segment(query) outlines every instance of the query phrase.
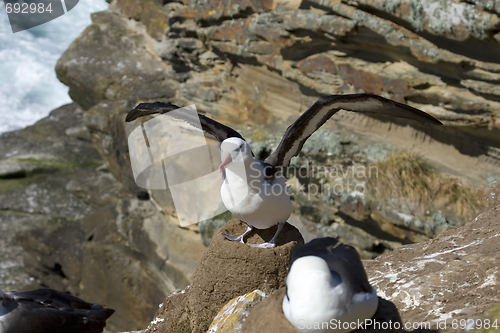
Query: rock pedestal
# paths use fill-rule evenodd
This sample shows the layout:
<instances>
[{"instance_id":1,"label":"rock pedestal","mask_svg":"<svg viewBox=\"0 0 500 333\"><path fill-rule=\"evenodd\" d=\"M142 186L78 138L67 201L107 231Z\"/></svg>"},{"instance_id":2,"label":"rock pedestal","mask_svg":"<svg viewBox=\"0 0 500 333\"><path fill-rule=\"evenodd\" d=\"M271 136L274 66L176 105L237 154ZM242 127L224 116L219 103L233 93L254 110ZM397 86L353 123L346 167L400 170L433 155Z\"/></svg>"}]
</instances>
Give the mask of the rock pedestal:
<instances>
[{"instance_id":1,"label":"rock pedestal","mask_svg":"<svg viewBox=\"0 0 500 333\"><path fill-rule=\"evenodd\" d=\"M253 248L247 245L226 240L220 233L222 232L238 236L246 230L246 224L236 219L231 221L216 232L204 256L199 263L193 276L191 285L182 293L173 294L167 298L156 315L147 332L182 332L205 333L220 309L231 299L258 289L268 294L285 286L285 282L291 253L296 246L304 243L302 236L296 228L286 223L278 239L277 247L273 249L267 249ZM245 241L253 244L268 242L276 232L277 226L269 229L252 231Z\"/></svg>"}]
</instances>

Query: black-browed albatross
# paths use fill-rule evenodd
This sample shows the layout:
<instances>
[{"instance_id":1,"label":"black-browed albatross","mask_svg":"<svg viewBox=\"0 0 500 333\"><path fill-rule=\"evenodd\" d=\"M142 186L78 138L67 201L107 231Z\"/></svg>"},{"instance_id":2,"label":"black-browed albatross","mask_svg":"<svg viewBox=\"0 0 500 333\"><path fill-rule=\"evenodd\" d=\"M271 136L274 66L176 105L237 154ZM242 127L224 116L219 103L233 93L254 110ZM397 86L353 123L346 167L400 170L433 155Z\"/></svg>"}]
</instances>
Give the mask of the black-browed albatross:
<instances>
[{"instance_id":1,"label":"black-browed albatross","mask_svg":"<svg viewBox=\"0 0 500 333\"><path fill-rule=\"evenodd\" d=\"M235 216L247 224L248 228L242 235L238 236L223 234L227 239L244 243L244 238L254 227L258 229L266 229L278 224L278 230L270 241L263 244L250 245L256 247L271 248L276 246L277 237L282 229L284 224L291 214L291 203L286 186L286 180L280 171L288 166L292 158L298 155L307 139L330 118L337 112L341 110L409 119L441 126L441 122L428 114L415 108L372 94L352 94L350 95L333 95L320 98L293 123L285 132L276 150L263 161L255 159L249 146L241 135L233 129L203 115L197 115L199 119L195 119L196 115L175 112L172 116L202 130L217 139L221 145L222 163L219 168L223 175L223 183L221 189L222 200L226 207ZM128 113L125 121L130 122L142 116L167 113L180 108L172 103L141 103ZM235 165L241 165L245 165L245 178ZM241 163L231 163L237 161Z\"/></svg>"},{"instance_id":2,"label":"black-browed albatross","mask_svg":"<svg viewBox=\"0 0 500 333\"><path fill-rule=\"evenodd\" d=\"M101 333L106 325L106 321L115 311L96 304L88 303L76 297L51 289L38 289L33 291L21 292L4 292L0 291L0 333Z\"/></svg>"},{"instance_id":3,"label":"black-browed albatross","mask_svg":"<svg viewBox=\"0 0 500 333\"><path fill-rule=\"evenodd\" d=\"M292 253L289 270L286 280L287 291L282 304L284 316L302 333L325 333L329 332L344 333L356 330L359 323L364 324L365 320L373 318L378 306L378 298L374 289L370 285L362 263L356 250L351 245L339 244L336 238L327 237L315 239L306 244L296 247Z\"/></svg>"}]
</instances>

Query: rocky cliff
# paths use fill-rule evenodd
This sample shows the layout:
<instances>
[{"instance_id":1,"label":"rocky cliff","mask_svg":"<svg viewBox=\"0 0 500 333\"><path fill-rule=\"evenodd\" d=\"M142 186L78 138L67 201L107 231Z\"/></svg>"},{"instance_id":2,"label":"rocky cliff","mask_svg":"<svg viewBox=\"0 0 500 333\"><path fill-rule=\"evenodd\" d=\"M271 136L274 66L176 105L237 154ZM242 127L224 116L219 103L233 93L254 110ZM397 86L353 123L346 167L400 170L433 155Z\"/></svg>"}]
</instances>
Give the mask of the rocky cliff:
<instances>
[{"instance_id":1,"label":"rocky cliff","mask_svg":"<svg viewBox=\"0 0 500 333\"><path fill-rule=\"evenodd\" d=\"M114 308L118 314L108 320L107 328L112 332L146 327L160 302L170 293L189 284L194 269L205 248L196 234L178 227L176 223L163 215L144 195L133 196L114 178L90 141L90 135L83 123L82 109L71 103L53 111L48 117L25 129L0 135L0 256L1 272L0 289L7 291L50 287Z\"/></svg>"},{"instance_id":2,"label":"rocky cliff","mask_svg":"<svg viewBox=\"0 0 500 333\"><path fill-rule=\"evenodd\" d=\"M124 114L140 101L171 101L181 105L195 104L198 110L241 131L259 156L264 156L275 147L286 127L321 95L366 92L379 94L417 107L444 121L445 127L435 127L341 112L310 140L291 168L297 219L313 234L338 236L357 247L364 258L371 258L402 245L430 239L449 226L458 226L473 218L481 207L474 189L499 178L498 167L500 160L500 92L497 84L500 80L500 65L498 60L499 30L498 7L485 2L445 1L396 1L389 4L378 1L185 1L171 2L115 0L107 10L93 15L93 23L66 51L56 66L57 77L69 86L72 99L85 110L84 119L96 148L107 163L112 174L133 193L139 192L132 178L126 137L138 124L124 124ZM169 192L149 191L167 215L175 215ZM403 194L392 192L401 183L409 184ZM368 174L373 166L377 172Z\"/></svg>"},{"instance_id":3,"label":"rocky cliff","mask_svg":"<svg viewBox=\"0 0 500 333\"><path fill-rule=\"evenodd\" d=\"M257 156L264 156L276 146L285 128L321 95L366 92L375 93L420 108L443 121L443 128L340 112L311 138L289 170L295 211L291 219L305 237L336 236L357 248L363 258L370 259L405 245L400 255L413 243L424 242L446 230L444 237L451 237L448 227L458 227L474 218L483 206L475 189L499 178L500 150L500 8L496 1L409 1L272 0L182 1L112 0L108 11L92 14L93 23L70 46L55 67L59 79L69 86L74 104L62 107L32 127L0 136L0 200L2 289L27 289L39 286L54 287L118 310L108 323L111 331L145 328L165 295L188 285L204 250L214 230L232 218L228 214L186 229L178 225L169 191L146 191L134 185L126 137L138 124L125 124L125 114L139 102L169 101L182 105L196 104L198 111L238 129L249 141ZM379 276L375 282L402 311L403 320L417 305L404 302ZM415 318L436 318L459 308L441 310L427 304L424 312L415 311ZM473 311L474 316L487 308L486 304ZM437 279L440 270L425 272Z\"/></svg>"},{"instance_id":4,"label":"rocky cliff","mask_svg":"<svg viewBox=\"0 0 500 333\"><path fill-rule=\"evenodd\" d=\"M418 244L407 245L373 259L363 261L371 285L375 288L379 297L378 309L372 320L378 323L353 331L357 333L407 332L420 333L456 332L497 332L500 318L499 311L500 301L498 280L500 276L499 262L500 210L500 183L488 188L490 206L473 220L459 228L449 228L432 240ZM277 282L275 274L280 275L284 259L288 259L289 252L285 249L294 247L297 243L281 241L276 249L263 251L251 249L240 244L229 244L218 234L213 240L196 270L196 277L187 289L169 295L161 305L154 319L143 333L178 332L238 333L253 332L266 333L277 332L298 333L297 329L288 322L283 313L282 304L287 289ZM236 221L232 221L220 231L232 230L236 227L243 229ZM269 261L275 269L266 279L261 277L269 273ZM214 318L207 332L209 319L203 327L203 319ZM220 275L220 266L229 273ZM293 232L289 232L288 238L294 240ZM258 265L248 264L257 259Z\"/></svg>"}]
</instances>

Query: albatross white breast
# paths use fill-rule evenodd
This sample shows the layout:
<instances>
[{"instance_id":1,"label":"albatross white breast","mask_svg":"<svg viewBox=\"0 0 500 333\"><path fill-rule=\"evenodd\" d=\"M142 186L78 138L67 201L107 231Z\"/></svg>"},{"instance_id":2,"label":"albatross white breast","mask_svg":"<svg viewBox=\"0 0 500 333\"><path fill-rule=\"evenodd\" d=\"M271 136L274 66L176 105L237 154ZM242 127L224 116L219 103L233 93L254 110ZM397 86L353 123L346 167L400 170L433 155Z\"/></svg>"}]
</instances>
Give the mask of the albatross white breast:
<instances>
[{"instance_id":1,"label":"albatross white breast","mask_svg":"<svg viewBox=\"0 0 500 333\"><path fill-rule=\"evenodd\" d=\"M292 205L287 191L286 180L283 176L278 175L271 181L266 180L265 172L266 164L253 157L249 146L245 141L239 138L228 138L222 142L221 147L223 161L219 169L223 174L223 182L221 188L221 197L226 208L232 212L234 216L245 222L249 225L246 234L235 236L223 234L228 239L243 242L244 236L251 231L253 227L260 229L267 229L279 223L285 222L292 213ZM276 239L273 238L270 242L251 246L260 247L273 247ZM283 225L279 225L279 231Z\"/></svg>"}]
</instances>

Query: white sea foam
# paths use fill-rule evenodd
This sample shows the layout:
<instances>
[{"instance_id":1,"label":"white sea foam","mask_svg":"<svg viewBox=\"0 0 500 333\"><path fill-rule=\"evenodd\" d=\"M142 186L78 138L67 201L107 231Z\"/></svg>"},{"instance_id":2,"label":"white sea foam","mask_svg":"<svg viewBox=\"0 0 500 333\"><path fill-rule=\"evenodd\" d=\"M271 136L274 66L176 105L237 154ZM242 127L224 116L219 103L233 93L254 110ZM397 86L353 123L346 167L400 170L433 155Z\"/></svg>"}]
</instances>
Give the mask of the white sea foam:
<instances>
[{"instance_id":1,"label":"white sea foam","mask_svg":"<svg viewBox=\"0 0 500 333\"><path fill-rule=\"evenodd\" d=\"M89 13L105 10L108 5L104 0L80 0L76 7L64 15L42 25L20 32L12 33L4 5L0 5L0 133L10 131L30 125L44 117L52 110L71 101L67 93L69 89L57 79L54 70L56 62L70 44L91 22Z\"/></svg>"}]
</instances>

